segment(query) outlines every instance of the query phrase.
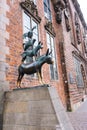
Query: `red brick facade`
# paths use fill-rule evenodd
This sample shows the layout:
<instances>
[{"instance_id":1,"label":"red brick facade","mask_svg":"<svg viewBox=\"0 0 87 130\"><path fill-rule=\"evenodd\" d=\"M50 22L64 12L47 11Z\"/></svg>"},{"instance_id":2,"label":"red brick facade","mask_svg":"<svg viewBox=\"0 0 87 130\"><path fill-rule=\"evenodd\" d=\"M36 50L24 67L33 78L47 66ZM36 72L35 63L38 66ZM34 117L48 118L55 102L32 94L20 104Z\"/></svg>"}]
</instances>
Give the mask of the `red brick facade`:
<instances>
[{"instance_id":1,"label":"red brick facade","mask_svg":"<svg viewBox=\"0 0 87 130\"><path fill-rule=\"evenodd\" d=\"M77 4L71 0L69 0L68 3L67 7L69 11L69 22L71 30L67 31L66 28L66 23L64 15L64 10L66 6L66 4L65 0L64 1L65 6L62 10L62 21L59 25L56 21L56 13L57 13L54 9L54 4L57 4L55 0L50 1L51 5L52 21L52 25L54 29L56 35L54 38L55 48L56 60L58 71L58 80L51 80L50 78L50 74L49 65L44 65L42 70L43 80L47 83L45 84L49 84L52 86L56 87L56 88L65 107L69 106L68 107L69 110L72 105L72 108L74 108L74 105L77 104L82 101L82 100L84 96L86 84L82 87L78 87L76 81L76 74L74 61L74 57L78 57L80 60L84 68L85 76L86 78L86 70L87 62L85 56L85 51L83 40L83 35L85 26L83 22L79 16L79 20L81 37L81 42L82 43L78 44L76 32L75 27L75 19L74 15L76 11L78 13L73 3ZM24 9L21 7L20 3L26 0L16 0L10 1L12 0L7 0L7 4L9 7L9 11L7 11L6 15L9 20L9 25L6 25L6 30L9 34L9 39L6 40L6 45L9 49L9 54L6 54L6 63L8 63L8 66L6 70L6 79L9 83L9 89L14 89L17 87L16 83L18 75L18 67L21 63L21 54L23 51L23 46L22 48L23 41L22 37L23 33L23 13ZM47 20L44 14L44 7L43 0L39 1L39 0L36 1L37 5L38 15L41 19L41 23L38 23L39 33L39 41L42 41L44 46L40 53L40 55L46 53L47 47L47 43L46 34L47 30L45 28L46 22ZM24 76L21 87L29 87L39 85L38 79L34 77L28 76ZM35 18L28 12L27 12L30 17ZM85 77L84 79L84 83L86 81ZM72 80L74 81L69 81Z\"/></svg>"}]
</instances>

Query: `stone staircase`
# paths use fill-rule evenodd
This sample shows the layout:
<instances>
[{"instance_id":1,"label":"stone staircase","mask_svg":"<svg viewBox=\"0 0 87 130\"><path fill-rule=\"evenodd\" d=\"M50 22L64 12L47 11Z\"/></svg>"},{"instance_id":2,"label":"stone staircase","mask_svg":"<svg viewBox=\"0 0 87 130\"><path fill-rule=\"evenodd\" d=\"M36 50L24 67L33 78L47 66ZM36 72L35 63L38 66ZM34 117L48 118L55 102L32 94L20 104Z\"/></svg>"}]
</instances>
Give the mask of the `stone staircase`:
<instances>
[{"instance_id":1,"label":"stone staircase","mask_svg":"<svg viewBox=\"0 0 87 130\"><path fill-rule=\"evenodd\" d=\"M42 86L37 87L24 89L20 89L14 90L10 92L6 92L5 95L5 99L3 115L3 130L73 130L73 128L64 109L56 91L54 87Z\"/></svg>"}]
</instances>

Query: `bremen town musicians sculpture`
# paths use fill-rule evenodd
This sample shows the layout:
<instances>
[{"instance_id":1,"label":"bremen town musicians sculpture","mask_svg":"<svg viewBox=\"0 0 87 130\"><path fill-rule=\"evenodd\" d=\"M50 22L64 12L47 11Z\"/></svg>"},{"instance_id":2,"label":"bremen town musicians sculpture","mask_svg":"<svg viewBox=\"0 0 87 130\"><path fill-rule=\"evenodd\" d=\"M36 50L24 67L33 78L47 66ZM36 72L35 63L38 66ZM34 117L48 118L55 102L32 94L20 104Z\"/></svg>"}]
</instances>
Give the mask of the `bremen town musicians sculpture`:
<instances>
[{"instance_id":1,"label":"bremen town musicians sculpture","mask_svg":"<svg viewBox=\"0 0 87 130\"><path fill-rule=\"evenodd\" d=\"M31 38L33 37L33 31L36 27L36 26L32 28L29 32L24 34L23 37L24 38L26 38L27 36L28 40L28 41L24 43L23 42L23 46L24 52L21 54L22 58L22 62L18 68L18 73L19 73L17 81L17 86L20 87L21 87L21 81L24 75L24 74L28 74L28 75L36 73L38 74L38 78L41 83L43 84L41 70L43 64L45 63L49 64L53 64L53 61L50 55L52 53L48 51L50 50L48 48L46 54L43 55L38 57L37 56L38 51L43 48L43 45L40 41L36 47L34 47L34 46L36 39ZM36 60L31 62L31 60L29 60L29 58L33 58L33 56L37 57L35 58ZM28 62L26 62L27 58L28 58Z\"/></svg>"}]
</instances>

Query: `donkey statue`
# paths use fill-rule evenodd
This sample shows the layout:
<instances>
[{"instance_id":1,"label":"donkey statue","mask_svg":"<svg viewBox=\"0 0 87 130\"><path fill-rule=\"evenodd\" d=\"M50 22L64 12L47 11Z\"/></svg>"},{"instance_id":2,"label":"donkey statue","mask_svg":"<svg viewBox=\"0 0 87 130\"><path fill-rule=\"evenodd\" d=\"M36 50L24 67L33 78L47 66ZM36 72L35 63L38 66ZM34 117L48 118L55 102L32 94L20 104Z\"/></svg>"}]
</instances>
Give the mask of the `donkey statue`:
<instances>
[{"instance_id":1,"label":"donkey statue","mask_svg":"<svg viewBox=\"0 0 87 130\"><path fill-rule=\"evenodd\" d=\"M28 50L28 49L21 54L22 56L22 61L23 63L27 56L31 57L36 56L37 56L38 49L39 50L43 48L43 43L39 42L37 46L32 50Z\"/></svg>"},{"instance_id":2,"label":"donkey statue","mask_svg":"<svg viewBox=\"0 0 87 130\"><path fill-rule=\"evenodd\" d=\"M45 55L40 56L37 60L30 64L28 62L27 64L23 63L19 66L18 70L19 74L17 81L17 86L20 87L21 87L21 81L24 75L24 74L28 74L28 75L36 73L38 74L38 78L41 83L43 84L41 71L42 65L46 63L49 64L53 64L53 61L50 55L52 53L48 51L50 50L48 48L47 51Z\"/></svg>"}]
</instances>

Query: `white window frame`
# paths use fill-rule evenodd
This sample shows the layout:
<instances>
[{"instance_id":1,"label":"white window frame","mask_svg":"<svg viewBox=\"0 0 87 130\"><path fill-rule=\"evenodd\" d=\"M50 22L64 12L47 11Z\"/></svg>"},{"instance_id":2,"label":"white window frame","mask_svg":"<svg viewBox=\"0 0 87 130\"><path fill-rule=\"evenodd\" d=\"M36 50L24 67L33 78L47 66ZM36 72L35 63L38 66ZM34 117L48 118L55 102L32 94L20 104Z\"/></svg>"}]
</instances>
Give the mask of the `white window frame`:
<instances>
[{"instance_id":1,"label":"white window frame","mask_svg":"<svg viewBox=\"0 0 87 130\"><path fill-rule=\"evenodd\" d=\"M46 1L46 2L43 0L44 6L44 8L45 8L47 8L47 12L46 13L45 9L44 9L44 12L46 18L50 21L52 20L52 18L50 6L50 0L48 0L49 2L49 6L47 0ZM49 14L49 12L50 12L50 13Z\"/></svg>"},{"instance_id":2,"label":"white window frame","mask_svg":"<svg viewBox=\"0 0 87 130\"><path fill-rule=\"evenodd\" d=\"M54 37L53 39L52 35L50 35L47 31L46 35L47 39L47 46L51 52L52 49L52 54L51 55L53 59L54 63L53 65L50 65L50 72L51 80L58 80L58 71L56 59L55 47L54 42ZM48 35L49 37L49 42L48 39ZM52 71L53 68L53 73ZM52 68L52 69L51 70L51 68Z\"/></svg>"}]
</instances>

